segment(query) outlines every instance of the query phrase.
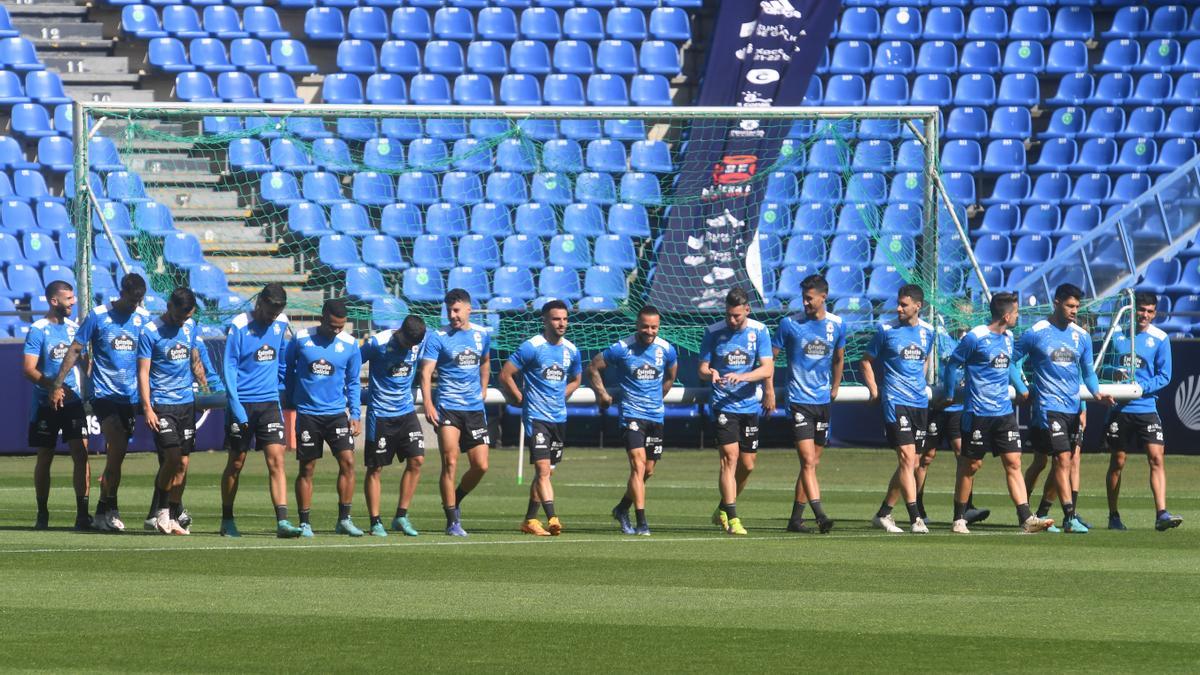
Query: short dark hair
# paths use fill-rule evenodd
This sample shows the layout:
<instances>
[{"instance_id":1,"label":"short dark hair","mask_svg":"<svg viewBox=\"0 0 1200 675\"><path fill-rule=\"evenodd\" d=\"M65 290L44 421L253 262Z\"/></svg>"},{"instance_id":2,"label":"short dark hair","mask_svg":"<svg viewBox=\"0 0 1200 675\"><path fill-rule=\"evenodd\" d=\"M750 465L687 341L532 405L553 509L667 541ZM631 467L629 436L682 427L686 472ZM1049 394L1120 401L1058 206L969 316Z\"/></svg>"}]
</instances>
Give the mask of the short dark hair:
<instances>
[{"instance_id":1,"label":"short dark hair","mask_svg":"<svg viewBox=\"0 0 1200 675\"><path fill-rule=\"evenodd\" d=\"M919 286L915 284L905 284L898 289L897 298L907 297L916 302L922 303L923 304L925 300L923 289Z\"/></svg>"},{"instance_id":2,"label":"short dark hair","mask_svg":"<svg viewBox=\"0 0 1200 675\"><path fill-rule=\"evenodd\" d=\"M1001 318L1010 311L1014 306L1019 304L1018 296L1014 293L1006 292L1000 292L993 295L989 303L989 308L992 319L996 320Z\"/></svg>"},{"instance_id":3,"label":"short dark hair","mask_svg":"<svg viewBox=\"0 0 1200 675\"><path fill-rule=\"evenodd\" d=\"M567 304L563 300L557 299L553 299L544 303L541 309L541 317L547 317L552 310L561 309L569 312Z\"/></svg>"},{"instance_id":4,"label":"short dark hair","mask_svg":"<svg viewBox=\"0 0 1200 675\"><path fill-rule=\"evenodd\" d=\"M1135 294L1135 306L1146 306L1148 305L1157 307L1158 303L1158 297L1156 293L1148 291L1140 291Z\"/></svg>"},{"instance_id":5,"label":"short dark hair","mask_svg":"<svg viewBox=\"0 0 1200 675\"><path fill-rule=\"evenodd\" d=\"M812 274L801 280L801 289L803 293L809 290L815 290L821 294L828 295L829 289L828 283L824 276L820 274Z\"/></svg>"},{"instance_id":6,"label":"short dark hair","mask_svg":"<svg viewBox=\"0 0 1200 675\"><path fill-rule=\"evenodd\" d=\"M339 299L328 299L323 303L322 312L322 316L329 316L337 318L346 318L348 314L347 308L345 302Z\"/></svg>"},{"instance_id":7,"label":"short dark hair","mask_svg":"<svg viewBox=\"0 0 1200 675\"><path fill-rule=\"evenodd\" d=\"M196 297L193 291L187 287L180 286L174 289L169 298L168 303L175 308L186 312L190 311L196 307L197 303Z\"/></svg>"},{"instance_id":8,"label":"short dark hair","mask_svg":"<svg viewBox=\"0 0 1200 675\"><path fill-rule=\"evenodd\" d=\"M123 294L131 294L141 297L145 295L147 288L145 280L139 273L129 273L123 276L120 286L120 292Z\"/></svg>"},{"instance_id":9,"label":"short dark hair","mask_svg":"<svg viewBox=\"0 0 1200 675\"><path fill-rule=\"evenodd\" d=\"M746 291L739 287L736 287L729 290L726 295L725 302L726 307L736 307L750 304L749 296Z\"/></svg>"},{"instance_id":10,"label":"short dark hair","mask_svg":"<svg viewBox=\"0 0 1200 675\"><path fill-rule=\"evenodd\" d=\"M1070 283L1063 283L1058 286L1055 291L1054 298L1055 302L1061 302L1070 299L1081 300L1083 296L1083 290L1079 287Z\"/></svg>"},{"instance_id":11,"label":"short dark hair","mask_svg":"<svg viewBox=\"0 0 1200 675\"><path fill-rule=\"evenodd\" d=\"M467 290L460 288L453 288L448 291L445 296L444 299L445 306L448 307L456 303L461 302L471 305L471 296Z\"/></svg>"},{"instance_id":12,"label":"short dark hair","mask_svg":"<svg viewBox=\"0 0 1200 675\"><path fill-rule=\"evenodd\" d=\"M270 306L281 308L287 305L287 292L281 284L272 282L265 285L259 294L259 300Z\"/></svg>"},{"instance_id":13,"label":"short dark hair","mask_svg":"<svg viewBox=\"0 0 1200 675\"><path fill-rule=\"evenodd\" d=\"M399 332L402 337L407 344L416 345L421 343L425 336L427 328L426 324L423 318L417 315L410 314L404 320Z\"/></svg>"},{"instance_id":14,"label":"short dark hair","mask_svg":"<svg viewBox=\"0 0 1200 675\"><path fill-rule=\"evenodd\" d=\"M45 298L48 300L54 297L59 293L63 291L70 291L74 290L72 285L66 281L62 280L53 281L45 287Z\"/></svg>"},{"instance_id":15,"label":"short dark hair","mask_svg":"<svg viewBox=\"0 0 1200 675\"><path fill-rule=\"evenodd\" d=\"M660 311L656 306L647 304L643 306L640 310L638 314L639 317L646 316L660 316Z\"/></svg>"}]
</instances>

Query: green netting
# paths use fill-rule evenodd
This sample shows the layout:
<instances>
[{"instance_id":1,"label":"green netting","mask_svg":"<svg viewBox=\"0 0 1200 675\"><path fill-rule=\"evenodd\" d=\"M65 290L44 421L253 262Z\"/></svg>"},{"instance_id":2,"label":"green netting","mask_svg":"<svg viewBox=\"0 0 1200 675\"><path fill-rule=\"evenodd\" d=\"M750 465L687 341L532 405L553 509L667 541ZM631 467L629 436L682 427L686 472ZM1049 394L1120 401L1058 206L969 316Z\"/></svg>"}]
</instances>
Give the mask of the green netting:
<instances>
[{"instance_id":1,"label":"green netting","mask_svg":"<svg viewBox=\"0 0 1200 675\"><path fill-rule=\"evenodd\" d=\"M295 322L314 321L324 298L347 298L358 332L398 322L410 311L440 325L442 288L458 287L517 296L517 301L482 300L477 319L495 329L493 344L504 353L541 328L537 307L565 283L574 307L570 337L583 351L597 350L628 334L652 286L677 301L675 310L664 313L662 335L686 351L697 351L705 327L721 317L719 297L734 282L757 288L755 315L773 327L784 313L799 310L799 278L822 272L831 279L831 304L850 325L847 359L857 361L880 316L890 317L898 283L918 283L927 295L928 317L956 333L982 321L982 301L964 244L949 214L926 194L929 167L923 145L925 110L906 116L859 114L828 120L812 109L761 118L741 128L780 140L779 151L742 174L714 175L712 187L687 193L679 187L679 171L693 153L711 154L701 140L738 121L745 111L700 115L682 110L640 111L629 121L588 113L514 117L453 110L405 115L403 109L324 111L303 108L283 117L199 106L190 110L142 108L91 113L98 135L113 140L119 161L145 183L145 196L106 175L107 195L97 196L92 241L79 213L80 247L102 258L109 231L126 229L131 265L144 270L154 293L165 298L176 285L191 285L206 301L198 320L215 325L246 309L264 283L278 281L289 290L288 312ZM673 277L662 272L660 244L667 230L708 208L719 190L762 191L766 199L721 198L725 218L711 221L696 254L714 267L710 275ZM89 168L112 162L94 145L83 144ZM401 263L383 264L372 255L398 251ZM494 246L500 267L477 263ZM225 275L227 292L199 258ZM525 245L539 261L518 255ZM169 232L169 224L200 242ZM1030 306L1025 317L1046 313Z\"/></svg>"}]
</instances>

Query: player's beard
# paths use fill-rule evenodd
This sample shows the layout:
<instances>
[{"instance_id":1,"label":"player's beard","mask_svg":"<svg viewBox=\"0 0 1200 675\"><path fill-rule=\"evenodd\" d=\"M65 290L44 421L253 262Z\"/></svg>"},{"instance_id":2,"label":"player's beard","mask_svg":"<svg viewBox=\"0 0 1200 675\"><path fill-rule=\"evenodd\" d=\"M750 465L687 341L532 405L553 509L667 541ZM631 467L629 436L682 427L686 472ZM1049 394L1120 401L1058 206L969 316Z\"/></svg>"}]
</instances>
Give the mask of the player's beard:
<instances>
[{"instance_id":1,"label":"player's beard","mask_svg":"<svg viewBox=\"0 0 1200 675\"><path fill-rule=\"evenodd\" d=\"M53 306L53 312L56 317L60 319L65 319L69 317L73 309L64 305L59 304Z\"/></svg>"}]
</instances>

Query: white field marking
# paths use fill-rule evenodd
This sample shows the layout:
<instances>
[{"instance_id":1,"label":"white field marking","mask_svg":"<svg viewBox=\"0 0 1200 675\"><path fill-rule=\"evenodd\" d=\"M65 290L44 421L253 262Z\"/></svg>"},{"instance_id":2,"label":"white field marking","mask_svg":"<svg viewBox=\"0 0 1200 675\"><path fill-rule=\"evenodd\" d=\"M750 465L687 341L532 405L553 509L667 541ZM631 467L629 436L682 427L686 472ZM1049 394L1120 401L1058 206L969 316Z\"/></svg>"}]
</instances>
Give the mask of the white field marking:
<instances>
[{"instance_id":1,"label":"white field marking","mask_svg":"<svg viewBox=\"0 0 1200 675\"><path fill-rule=\"evenodd\" d=\"M306 551L330 549L377 548L392 546L415 547L524 545L543 544L545 537L505 541L464 541L387 543L323 544L311 543L288 547L284 545L250 545L202 546L79 548L44 548L0 550L0 555L64 553L183 552L218 551L240 551L279 550ZM771 542L800 539L795 536L755 536L747 538L726 536L645 538L631 535L629 536L583 539L554 538L559 544L630 543L636 542L659 543L734 542ZM956 538L1010 536L1024 536L1023 532L980 532L969 535L959 535L946 531L920 535L922 539L941 537ZM821 535L820 540L841 539L859 539L869 537L870 533L850 535ZM909 538L881 534L874 537L880 540L905 540Z\"/></svg>"}]
</instances>

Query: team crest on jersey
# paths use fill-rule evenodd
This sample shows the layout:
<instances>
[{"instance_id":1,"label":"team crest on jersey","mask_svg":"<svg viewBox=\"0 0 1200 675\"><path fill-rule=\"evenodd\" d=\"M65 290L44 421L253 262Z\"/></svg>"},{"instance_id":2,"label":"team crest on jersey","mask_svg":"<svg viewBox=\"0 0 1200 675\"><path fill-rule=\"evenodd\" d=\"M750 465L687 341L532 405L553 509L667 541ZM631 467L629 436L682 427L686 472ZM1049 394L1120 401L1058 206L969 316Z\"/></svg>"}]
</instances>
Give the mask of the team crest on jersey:
<instances>
[{"instance_id":1,"label":"team crest on jersey","mask_svg":"<svg viewBox=\"0 0 1200 675\"><path fill-rule=\"evenodd\" d=\"M654 353L655 361L655 366L662 367L664 363L664 350L660 347L655 349Z\"/></svg>"},{"instance_id":2,"label":"team crest on jersey","mask_svg":"<svg viewBox=\"0 0 1200 675\"><path fill-rule=\"evenodd\" d=\"M990 362L990 367L997 369L1007 369L1010 365L1010 355L1006 352L1000 352L993 357Z\"/></svg>"},{"instance_id":3,"label":"team crest on jersey","mask_svg":"<svg viewBox=\"0 0 1200 675\"><path fill-rule=\"evenodd\" d=\"M1060 432L1061 430L1061 424L1057 421L1055 421L1051 423L1051 428L1052 432Z\"/></svg>"},{"instance_id":4,"label":"team crest on jersey","mask_svg":"<svg viewBox=\"0 0 1200 675\"><path fill-rule=\"evenodd\" d=\"M333 365L328 361L322 358L315 361L310 364L310 371L313 375L320 376L330 376L333 372Z\"/></svg>"},{"instance_id":5,"label":"team crest on jersey","mask_svg":"<svg viewBox=\"0 0 1200 675\"><path fill-rule=\"evenodd\" d=\"M539 431L535 436L535 444L541 445L545 443L545 435Z\"/></svg>"},{"instance_id":6,"label":"team crest on jersey","mask_svg":"<svg viewBox=\"0 0 1200 675\"><path fill-rule=\"evenodd\" d=\"M1053 350L1050 355L1051 362L1057 365L1073 365L1076 361L1076 353L1072 350L1065 347L1060 347L1060 348Z\"/></svg>"},{"instance_id":7,"label":"team crest on jersey","mask_svg":"<svg viewBox=\"0 0 1200 675\"><path fill-rule=\"evenodd\" d=\"M340 353L344 351L344 347L342 343L339 342L335 344L335 352Z\"/></svg>"},{"instance_id":8,"label":"team crest on jersey","mask_svg":"<svg viewBox=\"0 0 1200 675\"><path fill-rule=\"evenodd\" d=\"M806 416L800 412L795 412L794 415L794 421L796 425L801 426L806 425Z\"/></svg>"},{"instance_id":9,"label":"team crest on jersey","mask_svg":"<svg viewBox=\"0 0 1200 675\"><path fill-rule=\"evenodd\" d=\"M910 361L923 361L925 358L925 352L919 344L909 344L901 349L900 353L903 360Z\"/></svg>"},{"instance_id":10,"label":"team crest on jersey","mask_svg":"<svg viewBox=\"0 0 1200 675\"><path fill-rule=\"evenodd\" d=\"M722 425L726 424L728 421L727 415L723 414L719 414L718 418L717 419L718 423Z\"/></svg>"},{"instance_id":11,"label":"team crest on jersey","mask_svg":"<svg viewBox=\"0 0 1200 675\"><path fill-rule=\"evenodd\" d=\"M135 315L133 318L133 322L136 327L140 327L142 324L142 320L140 316Z\"/></svg>"},{"instance_id":12,"label":"team crest on jersey","mask_svg":"<svg viewBox=\"0 0 1200 675\"><path fill-rule=\"evenodd\" d=\"M111 342L111 346L114 351L123 352L132 352L135 348L135 341L129 335L122 333L113 338Z\"/></svg>"},{"instance_id":13,"label":"team crest on jersey","mask_svg":"<svg viewBox=\"0 0 1200 675\"><path fill-rule=\"evenodd\" d=\"M653 381L658 379L659 375L659 370L653 366L648 364L644 364L634 369L634 376L637 381Z\"/></svg>"},{"instance_id":14,"label":"team crest on jersey","mask_svg":"<svg viewBox=\"0 0 1200 675\"><path fill-rule=\"evenodd\" d=\"M304 430L301 434L301 440L306 443L311 441L311 435L308 430Z\"/></svg>"},{"instance_id":15,"label":"team crest on jersey","mask_svg":"<svg viewBox=\"0 0 1200 675\"><path fill-rule=\"evenodd\" d=\"M545 380L549 382L562 382L565 380L566 372L561 366L556 363L550 365L542 370L542 375Z\"/></svg>"},{"instance_id":16,"label":"team crest on jersey","mask_svg":"<svg viewBox=\"0 0 1200 675\"><path fill-rule=\"evenodd\" d=\"M635 420L629 422L628 427L629 431L638 431L639 427L638 422Z\"/></svg>"},{"instance_id":17,"label":"team crest on jersey","mask_svg":"<svg viewBox=\"0 0 1200 675\"><path fill-rule=\"evenodd\" d=\"M230 429L229 429L232 434L237 434L240 430L239 426L236 421L230 424Z\"/></svg>"},{"instance_id":18,"label":"team crest on jersey","mask_svg":"<svg viewBox=\"0 0 1200 675\"><path fill-rule=\"evenodd\" d=\"M743 367L749 364L749 354L739 348L736 348L725 355L725 361L727 366L734 367Z\"/></svg>"},{"instance_id":19,"label":"team crest on jersey","mask_svg":"<svg viewBox=\"0 0 1200 675\"><path fill-rule=\"evenodd\" d=\"M982 440L982 432L977 429L972 432L972 440L977 442Z\"/></svg>"},{"instance_id":20,"label":"team crest on jersey","mask_svg":"<svg viewBox=\"0 0 1200 675\"><path fill-rule=\"evenodd\" d=\"M936 422L930 422L928 426L928 435L937 435L939 431L938 426Z\"/></svg>"},{"instance_id":21,"label":"team crest on jersey","mask_svg":"<svg viewBox=\"0 0 1200 675\"><path fill-rule=\"evenodd\" d=\"M1156 343L1155 339L1152 337L1148 337L1146 341L1147 346L1150 347L1154 347Z\"/></svg>"},{"instance_id":22,"label":"team crest on jersey","mask_svg":"<svg viewBox=\"0 0 1200 675\"><path fill-rule=\"evenodd\" d=\"M1116 435L1119 431L1119 422L1112 422L1109 427L1109 432Z\"/></svg>"},{"instance_id":23,"label":"team crest on jersey","mask_svg":"<svg viewBox=\"0 0 1200 675\"><path fill-rule=\"evenodd\" d=\"M171 431L171 419L163 417L159 419L159 431L162 432Z\"/></svg>"},{"instance_id":24,"label":"team crest on jersey","mask_svg":"<svg viewBox=\"0 0 1200 675\"><path fill-rule=\"evenodd\" d=\"M455 355L455 362L458 367L465 368L469 368L478 367L480 362L480 353L470 349L466 349Z\"/></svg>"},{"instance_id":25,"label":"team crest on jersey","mask_svg":"<svg viewBox=\"0 0 1200 675\"><path fill-rule=\"evenodd\" d=\"M901 429L906 430L911 429L911 424L909 418L902 414L899 418L899 425Z\"/></svg>"},{"instance_id":26,"label":"team crest on jersey","mask_svg":"<svg viewBox=\"0 0 1200 675\"><path fill-rule=\"evenodd\" d=\"M281 327L277 324L273 325L273 330L274 334L279 335L281 332Z\"/></svg>"},{"instance_id":27,"label":"team crest on jersey","mask_svg":"<svg viewBox=\"0 0 1200 675\"><path fill-rule=\"evenodd\" d=\"M189 351L186 345L176 342L167 350L167 358L171 361L181 361L189 359Z\"/></svg>"},{"instance_id":28,"label":"team crest on jersey","mask_svg":"<svg viewBox=\"0 0 1200 675\"><path fill-rule=\"evenodd\" d=\"M386 448L387 442L386 437L381 436L377 441L376 445L379 451L383 451L387 449Z\"/></svg>"},{"instance_id":29,"label":"team crest on jersey","mask_svg":"<svg viewBox=\"0 0 1200 675\"><path fill-rule=\"evenodd\" d=\"M62 361L65 357L69 349L69 345L65 343L59 343L52 346L50 350L50 356L52 360L58 361Z\"/></svg>"},{"instance_id":30,"label":"team crest on jersey","mask_svg":"<svg viewBox=\"0 0 1200 675\"><path fill-rule=\"evenodd\" d=\"M813 358L823 358L829 354L829 343L820 339L814 339L803 345L804 354L808 357Z\"/></svg>"},{"instance_id":31,"label":"team crest on jersey","mask_svg":"<svg viewBox=\"0 0 1200 675\"><path fill-rule=\"evenodd\" d=\"M255 358L256 362L262 363L276 360L276 350L268 345L264 344L257 349L255 353Z\"/></svg>"}]
</instances>

